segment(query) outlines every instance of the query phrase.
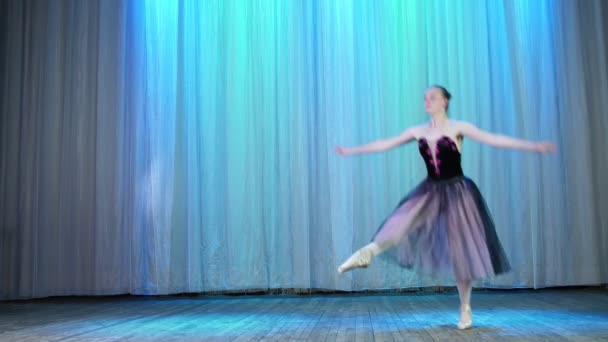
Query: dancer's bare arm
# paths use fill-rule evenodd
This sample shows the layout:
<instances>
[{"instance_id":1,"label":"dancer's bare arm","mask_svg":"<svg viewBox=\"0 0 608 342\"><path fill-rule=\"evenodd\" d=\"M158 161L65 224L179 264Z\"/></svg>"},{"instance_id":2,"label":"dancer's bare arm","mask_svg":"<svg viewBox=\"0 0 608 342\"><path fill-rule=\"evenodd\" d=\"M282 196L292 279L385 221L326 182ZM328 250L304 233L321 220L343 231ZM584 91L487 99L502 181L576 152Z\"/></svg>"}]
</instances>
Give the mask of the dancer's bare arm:
<instances>
[{"instance_id":1,"label":"dancer's bare arm","mask_svg":"<svg viewBox=\"0 0 608 342\"><path fill-rule=\"evenodd\" d=\"M461 135L484 144L504 148L518 149L539 152L553 152L557 149L554 144L550 142L534 142L515 138L499 134L496 134L481 130L471 123L465 122L459 122L457 128Z\"/></svg>"},{"instance_id":2,"label":"dancer's bare arm","mask_svg":"<svg viewBox=\"0 0 608 342\"><path fill-rule=\"evenodd\" d=\"M367 144L354 147L349 147L337 146L335 150L337 154L344 155L348 155L366 153L372 153L386 151L401 145L409 142L415 139L416 135L416 131L417 127L412 127L405 130L400 134L394 137L389 138L375 141Z\"/></svg>"}]
</instances>

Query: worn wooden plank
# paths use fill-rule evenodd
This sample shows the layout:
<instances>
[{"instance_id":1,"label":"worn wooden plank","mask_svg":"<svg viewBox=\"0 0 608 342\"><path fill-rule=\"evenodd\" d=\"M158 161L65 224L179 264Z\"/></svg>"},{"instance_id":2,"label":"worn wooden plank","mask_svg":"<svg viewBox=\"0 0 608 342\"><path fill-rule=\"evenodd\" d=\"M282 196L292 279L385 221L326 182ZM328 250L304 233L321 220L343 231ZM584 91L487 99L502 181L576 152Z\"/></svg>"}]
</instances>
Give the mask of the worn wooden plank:
<instances>
[{"instance_id":1,"label":"worn wooden plank","mask_svg":"<svg viewBox=\"0 0 608 342\"><path fill-rule=\"evenodd\" d=\"M53 299L0 303L0 340L21 342L40 341L192 341L373 341L593 341L608 340L608 291L595 289L550 289L535 291L474 291L472 301L474 316L474 328L466 331L457 330L459 297L456 292L358 295L273 296L149 297L116 297Z\"/></svg>"}]
</instances>

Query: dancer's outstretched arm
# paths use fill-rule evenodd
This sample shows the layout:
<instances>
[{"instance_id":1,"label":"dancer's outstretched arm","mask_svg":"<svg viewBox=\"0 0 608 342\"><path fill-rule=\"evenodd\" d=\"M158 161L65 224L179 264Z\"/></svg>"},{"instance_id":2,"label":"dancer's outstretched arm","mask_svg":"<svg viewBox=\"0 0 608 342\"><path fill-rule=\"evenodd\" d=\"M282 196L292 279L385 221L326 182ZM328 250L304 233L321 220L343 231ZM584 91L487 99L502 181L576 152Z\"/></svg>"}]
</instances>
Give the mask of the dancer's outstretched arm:
<instances>
[{"instance_id":1,"label":"dancer's outstretched arm","mask_svg":"<svg viewBox=\"0 0 608 342\"><path fill-rule=\"evenodd\" d=\"M364 145L353 147L349 147L337 146L335 150L337 154L344 155L348 155L366 153L372 153L386 151L411 141L415 139L414 127L405 130L399 135L391 138L379 140Z\"/></svg>"},{"instance_id":2,"label":"dancer's outstretched arm","mask_svg":"<svg viewBox=\"0 0 608 342\"><path fill-rule=\"evenodd\" d=\"M467 122L458 122L458 129L461 135L485 144L498 147L525 150L539 152L553 152L557 149L554 144L550 142L533 142L498 134L496 134L481 130L472 124Z\"/></svg>"}]
</instances>

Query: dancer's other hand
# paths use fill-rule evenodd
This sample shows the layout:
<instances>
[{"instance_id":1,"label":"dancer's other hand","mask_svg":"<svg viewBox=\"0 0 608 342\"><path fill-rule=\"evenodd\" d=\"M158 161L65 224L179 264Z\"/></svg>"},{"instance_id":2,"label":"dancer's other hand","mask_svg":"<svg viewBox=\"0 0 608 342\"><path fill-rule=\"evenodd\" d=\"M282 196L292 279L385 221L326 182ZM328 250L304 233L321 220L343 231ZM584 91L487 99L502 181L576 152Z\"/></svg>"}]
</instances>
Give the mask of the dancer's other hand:
<instances>
[{"instance_id":1,"label":"dancer's other hand","mask_svg":"<svg viewBox=\"0 0 608 342\"><path fill-rule=\"evenodd\" d=\"M340 155L345 156L351 155L355 153L354 152L352 149L346 147L340 146L336 146L335 148L335 152Z\"/></svg>"},{"instance_id":2,"label":"dancer's other hand","mask_svg":"<svg viewBox=\"0 0 608 342\"><path fill-rule=\"evenodd\" d=\"M537 143L534 150L537 152L544 153L551 153L556 151L556 145L550 142L543 141L545 142L541 142Z\"/></svg>"}]
</instances>

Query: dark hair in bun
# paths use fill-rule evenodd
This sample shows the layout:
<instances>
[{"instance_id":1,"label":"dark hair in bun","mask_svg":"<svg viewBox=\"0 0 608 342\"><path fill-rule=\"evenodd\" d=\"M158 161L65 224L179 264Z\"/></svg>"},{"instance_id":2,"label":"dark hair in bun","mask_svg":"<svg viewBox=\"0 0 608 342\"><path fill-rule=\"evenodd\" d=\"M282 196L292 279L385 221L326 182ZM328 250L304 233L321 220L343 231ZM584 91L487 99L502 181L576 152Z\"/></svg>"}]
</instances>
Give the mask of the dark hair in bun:
<instances>
[{"instance_id":1,"label":"dark hair in bun","mask_svg":"<svg viewBox=\"0 0 608 342\"><path fill-rule=\"evenodd\" d=\"M446 106L446 111L448 110L449 106L449 102L452 96L448 90L444 87L439 85L433 85L432 88L436 88L440 90L443 96L448 102L448 103Z\"/></svg>"}]
</instances>

